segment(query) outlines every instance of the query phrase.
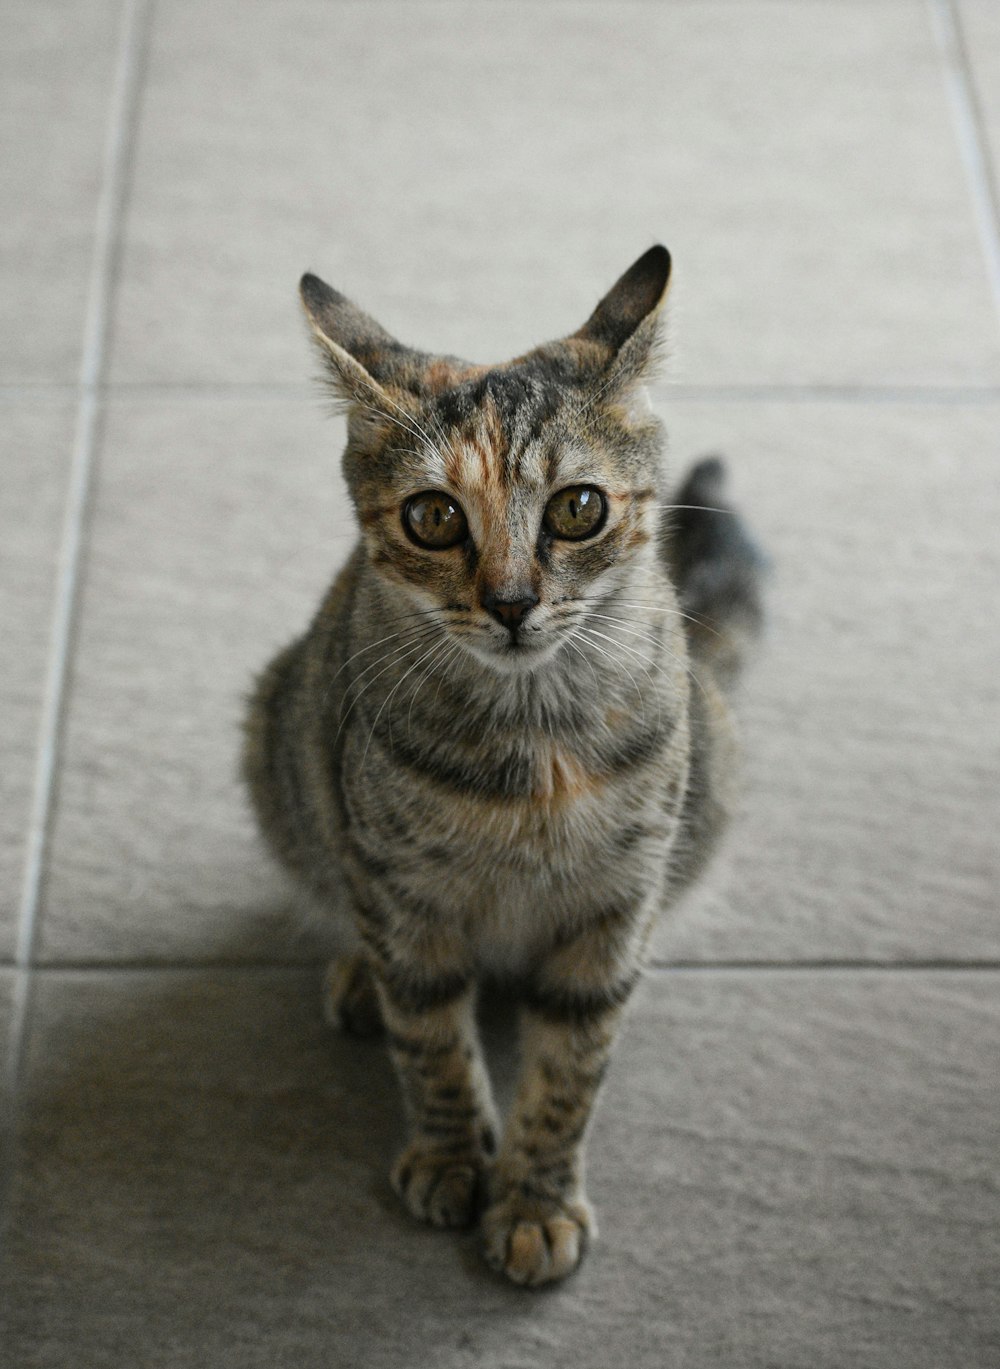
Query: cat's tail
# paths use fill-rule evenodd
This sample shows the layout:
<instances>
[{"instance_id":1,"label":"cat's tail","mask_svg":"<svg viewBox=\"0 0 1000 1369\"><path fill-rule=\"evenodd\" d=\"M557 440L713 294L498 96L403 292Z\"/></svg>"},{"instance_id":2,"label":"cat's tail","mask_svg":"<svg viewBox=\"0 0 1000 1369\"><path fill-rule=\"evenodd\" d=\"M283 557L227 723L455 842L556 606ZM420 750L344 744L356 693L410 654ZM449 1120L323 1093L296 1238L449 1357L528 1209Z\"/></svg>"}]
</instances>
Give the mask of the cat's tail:
<instances>
[{"instance_id":1,"label":"cat's tail","mask_svg":"<svg viewBox=\"0 0 1000 1369\"><path fill-rule=\"evenodd\" d=\"M698 462L683 482L665 516L664 541L687 627L689 645L697 672L698 661L708 666L724 690L733 686L763 626L763 581L768 562L743 520L726 499L726 464L714 455Z\"/></svg>"}]
</instances>

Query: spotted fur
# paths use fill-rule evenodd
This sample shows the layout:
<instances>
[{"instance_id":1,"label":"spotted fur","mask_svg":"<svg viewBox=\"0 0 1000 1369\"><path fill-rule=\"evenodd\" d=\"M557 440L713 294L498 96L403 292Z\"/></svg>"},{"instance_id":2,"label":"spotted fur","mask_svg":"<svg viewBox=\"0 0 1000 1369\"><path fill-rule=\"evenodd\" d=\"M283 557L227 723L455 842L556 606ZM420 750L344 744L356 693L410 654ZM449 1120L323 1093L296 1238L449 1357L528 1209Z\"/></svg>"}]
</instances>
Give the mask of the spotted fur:
<instances>
[{"instance_id":1,"label":"spotted fur","mask_svg":"<svg viewBox=\"0 0 1000 1369\"><path fill-rule=\"evenodd\" d=\"M306 634L271 663L258 682L247 725L245 770L263 832L284 864L329 908L349 905L360 948L327 982L330 1014L349 1029L383 1025L406 1105L410 1135L391 1179L414 1215L446 1227L480 1216L486 1257L516 1282L537 1286L575 1269L595 1228L582 1174L586 1130L623 1008L636 984L653 919L702 864L727 813L733 774L731 724L720 682L732 678L737 659L727 626L757 621L756 555L734 516L669 508L660 423L643 401L641 385L654 357L670 256L654 247L624 275L577 334L491 369L414 352L312 275L301 283L306 312L349 422L343 469L359 519L360 541ZM476 986L487 974L506 978L524 1004L520 1091L501 1135L475 1028ZM408 536L402 511L412 495L443 491L464 510L469 535L454 547L430 551ZM602 491L606 521L592 537L568 542L546 531L545 506L554 493L578 484ZM720 471L710 463L675 504L718 504ZM529 606L518 627L498 618L497 604ZM698 480L711 485L712 500L697 498Z\"/></svg>"}]
</instances>

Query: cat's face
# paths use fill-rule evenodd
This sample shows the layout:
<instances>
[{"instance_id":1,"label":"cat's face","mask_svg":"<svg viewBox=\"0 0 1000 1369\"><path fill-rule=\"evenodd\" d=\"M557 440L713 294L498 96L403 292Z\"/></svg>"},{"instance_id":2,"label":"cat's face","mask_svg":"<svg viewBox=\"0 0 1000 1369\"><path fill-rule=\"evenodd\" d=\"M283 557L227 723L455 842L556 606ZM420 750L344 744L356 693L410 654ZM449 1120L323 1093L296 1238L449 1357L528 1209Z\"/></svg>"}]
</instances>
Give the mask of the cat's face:
<instances>
[{"instance_id":1,"label":"cat's face","mask_svg":"<svg viewBox=\"0 0 1000 1369\"><path fill-rule=\"evenodd\" d=\"M655 339L655 311L665 289L670 260L663 249L652 249L620 280L580 332L503 367L488 369L406 350L346 301L310 276L303 282L303 298L351 416L344 467L373 569L398 589L402 607L431 613L462 648L495 671L534 671L560 649L586 612L627 581L637 562L653 554L658 520L660 426L644 404L641 383Z\"/></svg>"},{"instance_id":2,"label":"cat's face","mask_svg":"<svg viewBox=\"0 0 1000 1369\"><path fill-rule=\"evenodd\" d=\"M431 611L464 648L492 668L509 671L534 670L558 649L587 609L625 581L635 561L649 553L656 534L658 425L648 412L635 415L618 404L590 406L535 367L533 375L514 367L478 376L409 412L407 420L419 437L375 415L355 426L348 472L372 566L417 606Z\"/></svg>"}]
</instances>

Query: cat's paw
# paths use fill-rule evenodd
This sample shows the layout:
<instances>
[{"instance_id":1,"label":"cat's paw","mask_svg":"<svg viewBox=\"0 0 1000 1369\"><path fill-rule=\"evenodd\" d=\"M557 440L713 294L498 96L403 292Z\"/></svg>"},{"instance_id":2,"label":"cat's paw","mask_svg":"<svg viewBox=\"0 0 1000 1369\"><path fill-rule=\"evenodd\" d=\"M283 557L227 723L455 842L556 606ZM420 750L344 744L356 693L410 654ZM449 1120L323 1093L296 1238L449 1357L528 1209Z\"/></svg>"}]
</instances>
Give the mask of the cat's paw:
<instances>
[{"instance_id":1,"label":"cat's paw","mask_svg":"<svg viewBox=\"0 0 1000 1369\"><path fill-rule=\"evenodd\" d=\"M326 971L323 988L323 1010L327 1022L347 1034L364 1037L377 1036L383 1029L381 1013L371 972L366 961L359 955L349 955L331 961Z\"/></svg>"},{"instance_id":2,"label":"cat's paw","mask_svg":"<svg viewBox=\"0 0 1000 1369\"><path fill-rule=\"evenodd\" d=\"M482 1218L483 1250L487 1262L517 1284L534 1287L563 1279L577 1268L583 1257L589 1240L596 1235L596 1225L591 1207L584 1197L563 1201L529 1198L516 1191L487 1209Z\"/></svg>"},{"instance_id":3,"label":"cat's paw","mask_svg":"<svg viewBox=\"0 0 1000 1369\"><path fill-rule=\"evenodd\" d=\"M479 1209L483 1185L483 1166L480 1156L470 1148L469 1154L436 1151L419 1142L410 1145L397 1159L390 1176L393 1187L411 1213L419 1219L440 1227L465 1227L473 1222Z\"/></svg>"}]
</instances>

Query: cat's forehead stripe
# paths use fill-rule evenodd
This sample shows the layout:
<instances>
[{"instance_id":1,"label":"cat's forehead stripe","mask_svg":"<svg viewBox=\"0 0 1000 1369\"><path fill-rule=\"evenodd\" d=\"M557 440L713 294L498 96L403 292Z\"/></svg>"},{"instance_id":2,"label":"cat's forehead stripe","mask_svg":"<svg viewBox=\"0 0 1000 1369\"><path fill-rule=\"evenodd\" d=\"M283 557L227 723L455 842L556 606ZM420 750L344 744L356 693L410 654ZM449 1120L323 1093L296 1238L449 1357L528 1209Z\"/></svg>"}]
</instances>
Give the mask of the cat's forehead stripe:
<instances>
[{"instance_id":1,"label":"cat's forehead stripe","mask_svg":"<svg viewBox=\"0 0 1000 1369\"><path fill-rule=\"evenodd\" d=\"M505 438L510 445L518 439L537 437L545 423L556 413L563 399L559 387L541 374L534 374L525 364L515 364L505 369L493 369L473 377L438 397L435 407L436 416L443 426L460 429L472 421L492 430L498 440Z\"/></svg>"}]
</instances>

